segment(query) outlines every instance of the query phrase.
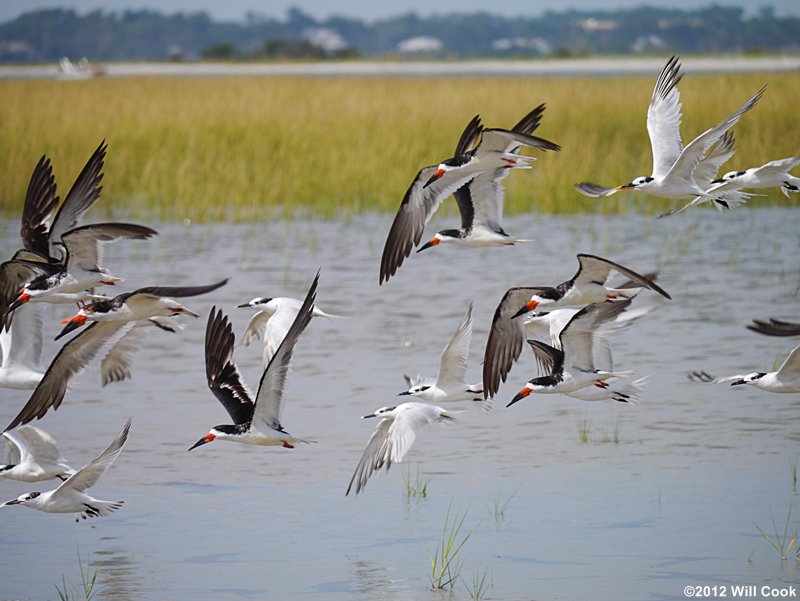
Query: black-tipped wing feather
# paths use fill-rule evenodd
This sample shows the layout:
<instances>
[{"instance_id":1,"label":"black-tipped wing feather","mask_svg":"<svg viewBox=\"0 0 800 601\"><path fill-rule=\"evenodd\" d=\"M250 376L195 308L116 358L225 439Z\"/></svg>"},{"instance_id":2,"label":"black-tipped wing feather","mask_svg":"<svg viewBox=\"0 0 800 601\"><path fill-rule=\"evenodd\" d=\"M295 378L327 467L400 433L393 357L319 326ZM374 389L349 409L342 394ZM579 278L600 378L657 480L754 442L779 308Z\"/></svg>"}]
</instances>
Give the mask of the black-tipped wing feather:
<instances>
[{"instance_id":1,"label":"black-tipped wing feather","mask_svg":"<svg viewBox=\"0 0 800 601\"><path fill-rule=\"evenodd\" d=\"M55 210L58 205L59 199L56 195L57 188L50 161L46 156L42 156L34 170L27 191L22 216L20 233L24 249L36 252L44 256L49 256L48 231L47 220Z\"/></svg>"},{"instance_id":2,"label":"black-tipped wing feather","mask_svg":"<svg viewBox=\"0 0 800 601\"><path fill-rule=\"evenodd\" d=\"M611 270L615 270L640 286L653 290L668 299L672 297L659 286L644 276L630 269L612 261L598 256L587 254L577 254L580 265L580 267L572 281L595 282L602 285L607 281Z\"/></svg>"},{"instance_id":3,"label":"black-tipped wing feather","mask_svg":"<svg viewBox=\"0 0 800 601\"><path fill-rule=\"evenodd\" d=\"M253 416L254 406L250 393L244 384L240 373L232 358L234 347L235 337L230 323L225 315L214 307L210 312L206 330L205 347L207 383L210 389L229 414L236 425L250 422Z\"/></svg>"},{"instance_id":4,"label":"black-tipped wing feather","mask_svg":"<svg viewBox=\"0 0 800 601\"><path fill-rule=\"evenodd\" d=\"M788 322L770 318L768 323L762 320L753 319L753 324L745 326L751 330L763 334L773 336L795 336L800 335L800 323Z\"/></svg>"}]
</instances>

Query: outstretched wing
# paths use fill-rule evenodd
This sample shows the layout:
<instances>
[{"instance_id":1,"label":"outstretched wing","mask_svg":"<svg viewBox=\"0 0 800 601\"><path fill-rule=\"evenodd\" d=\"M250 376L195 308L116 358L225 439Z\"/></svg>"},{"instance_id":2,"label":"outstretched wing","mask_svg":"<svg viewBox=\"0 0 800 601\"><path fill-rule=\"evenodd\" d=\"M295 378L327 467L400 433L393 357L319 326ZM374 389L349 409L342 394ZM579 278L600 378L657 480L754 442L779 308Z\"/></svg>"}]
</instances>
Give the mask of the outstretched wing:
<instances>
[{"instance_id":1,"label":"outstretched wing","mask_svg":"<svg viewBox=\"0 0 800 601\"><path fill-rule=\"evenodd\" d=\"M54 491L53 496L55 497L60 493L69 489L81 492L83 492L95 485L98 480L107 470L113 463L119 455L127 439L132 419L128 419L118 437L98 456L90 463L73 474Z\"/></svg>"},{"instance_id":2,"label":"outstretched wing","mask_svg":"<svg viewBox=\"0 0 800 601\"><path fill-rule=\"evenodd\" d=\"M673 56L669 60L661 72L655 86L647 114L647 128L651 143L653 162L652 177L657 178L665 176L670 170L678 159L683 149L680 133L681 109L680 96L676 85L681 81L680 64L677 57Z\"/></svg>"},{"instance_id":3,"label":"outstretched wing","mask_svg":"<svg viewBox=\"0 0 800 601\"><path fill-rule=\"evenodd\" d=\"M29 183L22 215L20 233L24 248L44 256L49 256L48 230L47 221L58 205L59 199L56 195L56 185L49 158L43 155L35 167Z\"/></svg>"},{"instance_id":4,"label":"outstretched wing","mask_svg":"<svg viewBox=\"0 0 800 601\"><path fill-rule=\"evenodd\" d=\"M464 384L466 378L467 362L469 353L472 330L472 311L473 305L471 302L458 327L440 356L440 366L436 381L438 385L446 388L450 385Z\"/></svg>"},{"instance_id":5,"label":"outstretched wing","mask_svg":"<svg viewBox=\"0 0 800 601\"><path fill-rule=\"evenodd\" d=\"M582 253L577 255L580 266L578 272L573 280L576 285L580 283L596 283L602 285L607 281L611 271L615 270L640 286L653 290L668 299L671 299L670 295L654 282L642 275L624 266L599 256Z\"/></svg>"}]
</instances>

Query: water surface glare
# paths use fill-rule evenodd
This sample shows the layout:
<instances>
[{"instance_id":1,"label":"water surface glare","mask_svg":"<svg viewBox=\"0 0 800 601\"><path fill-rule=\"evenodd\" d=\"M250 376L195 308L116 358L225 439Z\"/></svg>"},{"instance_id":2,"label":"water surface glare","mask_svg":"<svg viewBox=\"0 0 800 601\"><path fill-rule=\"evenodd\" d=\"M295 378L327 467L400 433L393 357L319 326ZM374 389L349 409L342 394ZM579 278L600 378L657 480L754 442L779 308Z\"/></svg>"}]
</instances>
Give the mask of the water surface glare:
<instances>
[{"instance_id":1,"label":"water surface glare","mask_svg":"<svg viewBox=\"0 0 800 601\"><path fill-rule=\"evenodd\" d=\"M719 375L771 370L800 340L762 336L744 329L752 318L800 319L800 213L795 209L759 209L754 205L733 212L697 211L660 221L642 215L508 218L508 232L535 242L507 248L474 250L440 247L410 257L388 284L377 286L379 259L391 215L364 215L336 222L280 221L242 225L155 225L161 236L151 241L108 246L105 264L127 279L114 293L149 285L205 284L230 275L228 286L185 303L202 315L176 334L150 331L147 349L136 357L133 380L101 388L96 365L77 379L60 409L36 423L52 433L73 465L84 465L113 439L128 416L133 418L130 438L119 460L92 491L97 498L126 501L115 515L75 524L71 515L50 515L18 507L0 508L0 599L54 599L54 584L79 584L78 555L99 567L100 600L189 599L379 600L442 599L429 590L428 546L435 547L449 506L466 515L463 571L454 598L467 599L474 575L488 570L493 583L486 599L520 600L596 599L629 600L682 598L686 585L797 584L799 570L793 558L784 563L755 528L773 532L771 515L782 532L789 511L792 532L800 526L792 469L800 455L800 396L690 383L685 374L698 368ZM508 286L556 284L575 273L577 252L596 253L643 272L659 270L658 282L673 295L671 303L645 290L635 303L657 308L613 340L616 367L652 375L639 406L586 402L559 396L533 395L506 410L505 405L536 370L528 352L514 368L489 415L465 406L457 425L430 428L419 436L404 465L373 476L362 495L345 498L344 491L375 423L358 417L395 402L405 373L435 374L440 353L471 299L475 304L469 379L478 382L484 344L495 306ZM206 387L203 348L205 321L213 303L225 309L239 338L252 310L232 308L256 296L303 296L319 267L322 271L317 297L320 308L346 318L312 321L297 346L281 421L293 435L317 441L292 450L217 443L186 452L211 426L228 422L228 416ZM235 358L252 389L257 386L261 348L237 348ZM9 423L31 393L0 388L0 423ZM18 220L0 222L0 250L5 258L17 247ZM0 500L53 487L0 480ZM428 481L426 498L406 499L402 470ZM52 340L69 308L48 309L45 334ZM425 234L457 222L452 215L430 224ZM50 339L44 350L48 361L59 347Z\"/></svg>"}]
</instances>

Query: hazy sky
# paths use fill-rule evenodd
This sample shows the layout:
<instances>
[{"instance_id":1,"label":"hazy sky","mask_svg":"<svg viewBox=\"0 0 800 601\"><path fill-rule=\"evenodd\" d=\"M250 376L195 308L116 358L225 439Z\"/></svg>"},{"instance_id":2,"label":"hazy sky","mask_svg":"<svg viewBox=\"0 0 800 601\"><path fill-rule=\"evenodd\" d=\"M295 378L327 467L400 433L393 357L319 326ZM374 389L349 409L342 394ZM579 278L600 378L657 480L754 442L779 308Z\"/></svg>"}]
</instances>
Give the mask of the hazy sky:
<instances>
[{"instance_id":1,"label":"hazy sky","mask_svg":"<svg viewBox=\"0 0 800 601\"><path fill-rule=\"evenodd\" d=\"M108 11L146 8L168 13L179 12L205 11L218 20L241 20L249 10L271 17L285 17L288 6L296 6L314 17L324 17L334 14L358 17L367 21L413 11L422 14L485 11L512 16L519 15L537 15L547 9L560 10L567 8L591 9L632 7L643 4L681 8L690 8L714 4L730 6L747 6L751 12L762 6L774 6L778 15L800 15L800 0L504 0L500 2L490 2L486 0L398 0L391 2L352 0L270 0L266 1L250 0L0 0L0 21L11 20L23 12L46 7L67 7L75 9L82 13L97 9Z\"/></svg>"}]
</instances>

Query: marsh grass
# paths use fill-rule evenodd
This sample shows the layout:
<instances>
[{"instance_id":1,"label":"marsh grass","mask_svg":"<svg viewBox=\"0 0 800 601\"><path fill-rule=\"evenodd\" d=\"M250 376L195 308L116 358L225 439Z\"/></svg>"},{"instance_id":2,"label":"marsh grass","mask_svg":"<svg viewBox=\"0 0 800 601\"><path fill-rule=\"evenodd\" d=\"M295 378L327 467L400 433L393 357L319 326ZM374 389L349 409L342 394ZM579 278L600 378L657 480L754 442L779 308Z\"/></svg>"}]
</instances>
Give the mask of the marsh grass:
<instances>
[{"instance_id":1,"label":"marsh grass","mask_svg":"<svg viewBox=\"0 0 800 601\"><path fill-rule=\"evenodd\" d=\"M487 568L481 571L475 570L472 574L471 584L469 583L462 577L462 581L469 594L470 598L474 601L479 601L485 598L487 593L493 588L493 576L490 570Z\"/></svg>"},{"instance_id":2,"label":"marsh grass","mask_svg":"<svg viewBox=\"0 0 800 601\"><path fill-rule=\"evenodd\" d=\"M71 592L67 585L66 577L62 575L62 586L54 585L61 601L89 601L94 598L99 590L95 590L96 582L99 573L99 569L95 566L94 570L90 570L90 559L88 556L85 567L81 560L79 551L77 555L81 581L80 591L73 586Z\"/></svg>"},{"instance_id":3,"label":"marsh grass","mask_svg":"<svg viewBox=\"0 0 800 601\"><path fill-rule=\"evenodd\" d=\"M754 523L759 532L762 536L780 556L782 561L786 560L794 547L795 551L795 558L800 560L800 551L797 547L798 531L796 530L792 533L790 528L791 516L793 505L789 506L783 530L779 531L774 514L770 511L773 533L772 535L767 534L761 527Z\"/></svg>"},{"instance_id":4,"label":"marsh grass","mask_svg":"<svg viewBox=\"0 0 800 601\"><path fill-rule=\"evenodd\" d=\"M577 426L579 438L580 442L584 444L588 444L589 440L589 436L591 431L591 424L588 417L585 413L582 417L578 418L577 422Z\"/></svg>"},{"instance_id":5,"label":"marsh grass","mask_svg":"<svg viewBox=\"0 0 800 601\"><path fill-rule=\"evenodd\" d=\"M466 509L462 514L452 514L452 500L447 510L441 536L434 550L426 544L431 566L430 582L433 589L444 590L452 590L460 576L464 562L461 552L464 545L469 539L475 530L462 534L463 525L467 515Z\"/></svg>"},{"instance_id":6,"label":"marsh grass","mask_svg":"<svg viewBox=\"0 0 800 601\"><path fill-rule=\"evenodd\" d=\"M504 498L503 498L499 492L495 497L493 505L490 512L495 522L502 522L505 518L505 513L519 489L518 489Z\"/></svg>"},{"instance_id":7,"label":"marsh grass","mask_svg":"<svg viewBox=\"0 0 800 601\"><path fill-rule=\"evenodd\" d=\"M420 478L419 469L417 466L413 480L408 466L404 466L402 473L405 500L408 502L412 499L422 499L427 498L427 491L430 478Z\"/></svg>"},{"instance_id":8,"label":"marsh grass","mask_svg":"<svg viewBox=\"0 0 800 601\"><path fill-rule=\"evenodd\" d=\"M562 152L539 154L533 170L514 173L507 181L506 212L578 213L638 210L656 214L673 207L669 202L633 194L618 194L602 201L579 196L571 184L586 180L608 185L630 181L633 176L651 172L650 148L645 129L645 115L657 73L640 77L546 78L542 77L362 78L243 77L209 78L103 78L81 81L0 81L0 212L15 217L19 214L32 169L43 152L52 158L60 194L64 195L87 158L103 138L109 142L102 199L95 211L97 217L151 217L175 221L264 220L283 215L331 218L363 211L394 212L418 169L449 157L465 124L478 112L487 126L510 127L532 108L545 101L548 107L537 134L561 144ZM787 117L795 114L795 100L800 94L800 73L719 75L689 74L681 83L684 140L688 140L732 112L766 82L770 87L758 106L736 126L737 155L724 169L744 168L797 153L794 139L785 132ZM786 202L778 191L751 203ZM454 202L442 207L455 215ZM714 89L714 102L709 102L707 90Z\"/></svg>"},{"instance_id":9,"label":"marsh grass","mask_svg":"<svg viewBox=\"0 0 800 601\"><path fill-rule=\"evenodd\" d=\"M798 458L796 458L790 462L790 474L792 486L792 490L795 495L797 494L798 469Z\"/></svg>"}]
</instances>

